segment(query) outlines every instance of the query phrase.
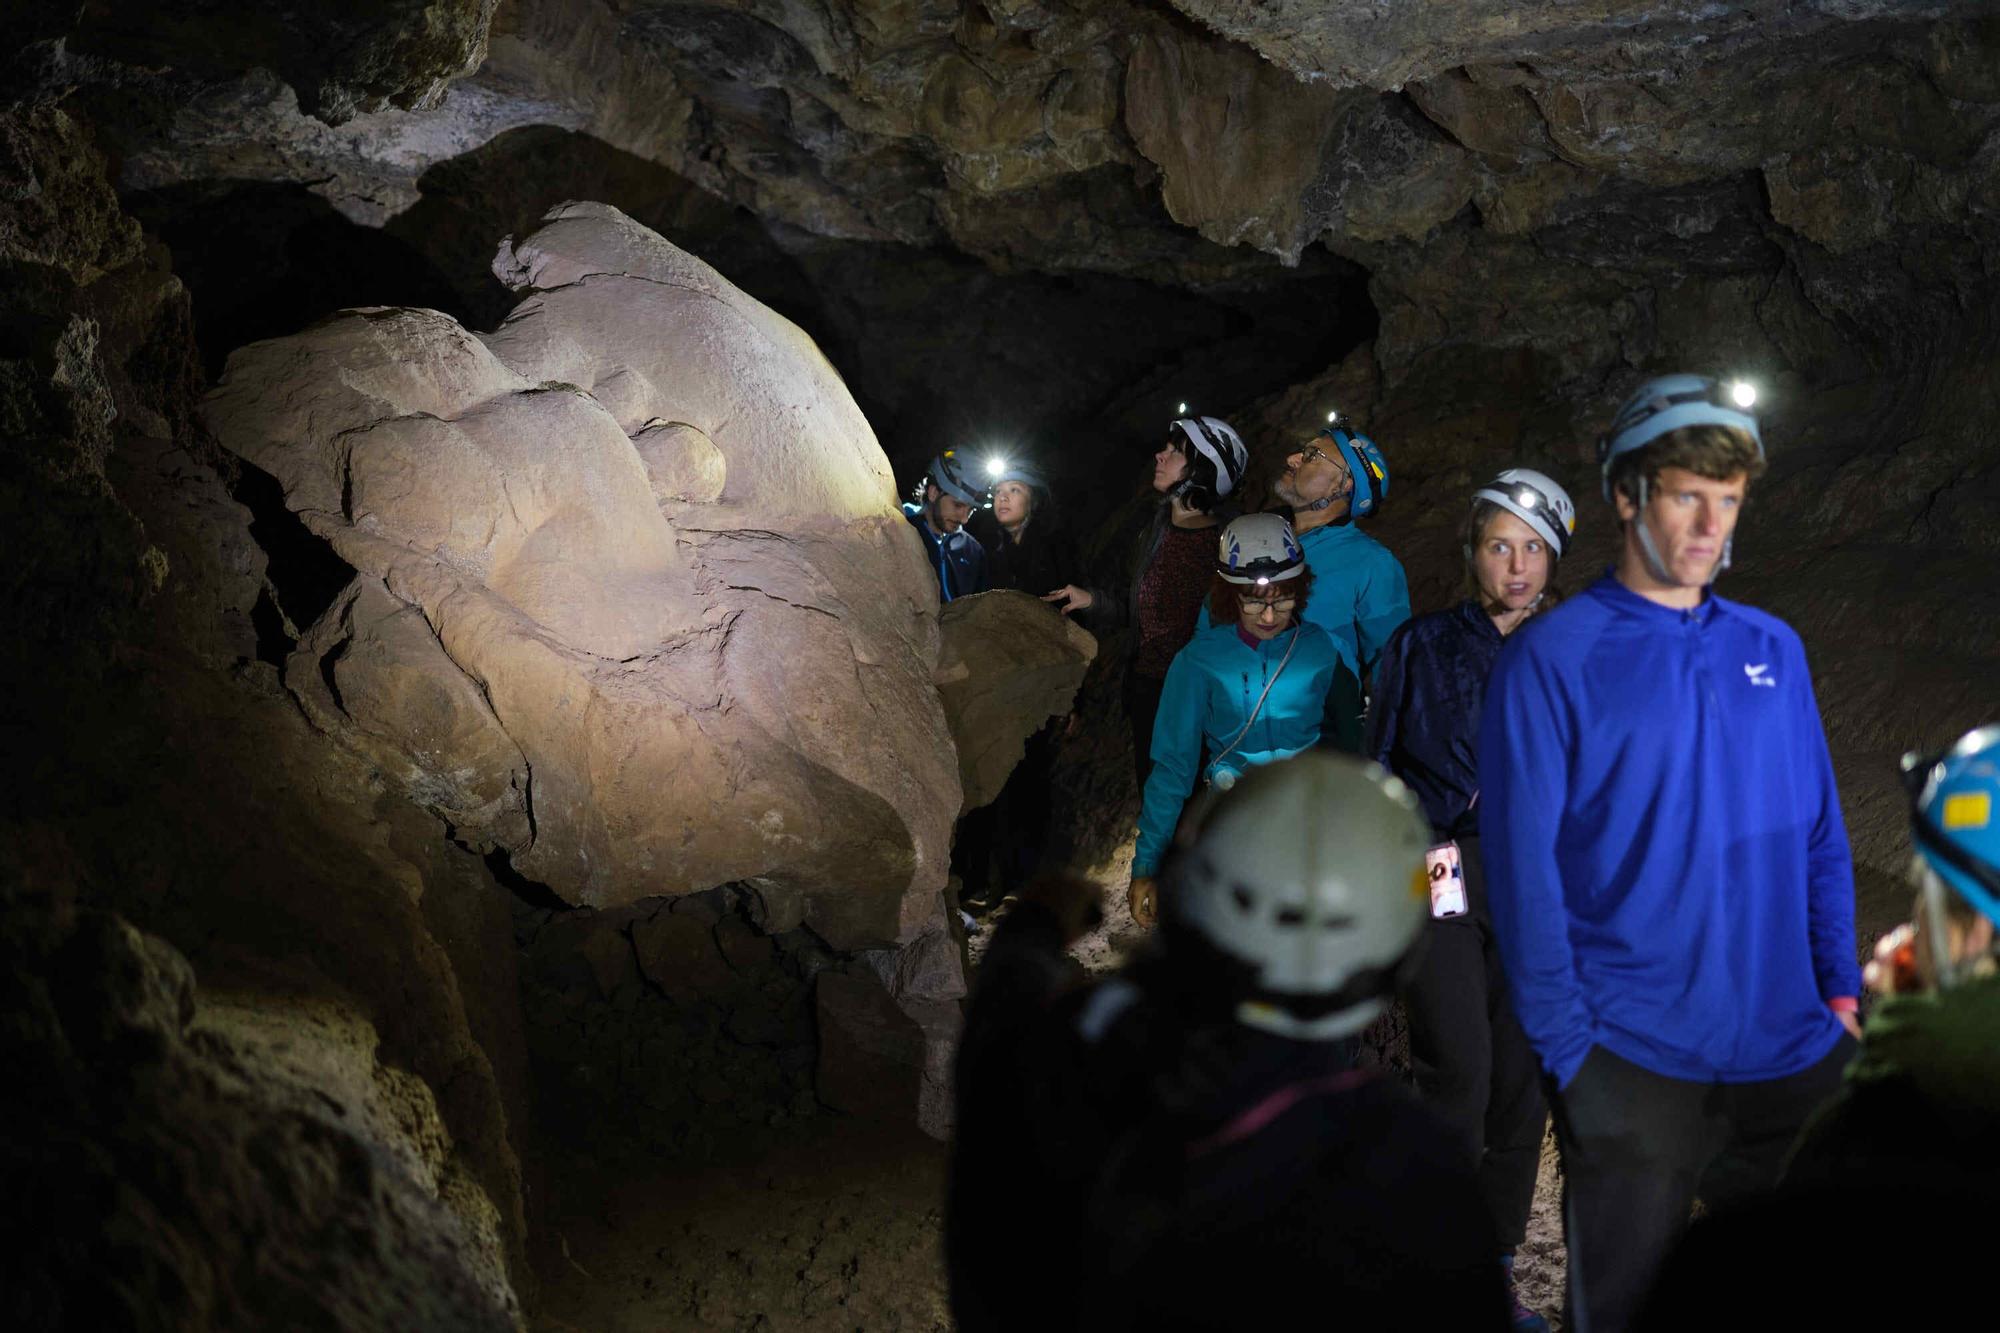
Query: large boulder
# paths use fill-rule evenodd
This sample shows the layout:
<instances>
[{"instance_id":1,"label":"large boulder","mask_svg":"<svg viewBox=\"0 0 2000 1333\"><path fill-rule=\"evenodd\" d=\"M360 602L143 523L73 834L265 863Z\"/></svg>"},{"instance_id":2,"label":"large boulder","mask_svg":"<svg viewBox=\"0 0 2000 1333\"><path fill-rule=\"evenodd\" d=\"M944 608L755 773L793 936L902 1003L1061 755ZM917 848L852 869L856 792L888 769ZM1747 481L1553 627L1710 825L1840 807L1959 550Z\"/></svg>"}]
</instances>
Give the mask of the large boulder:
<instances>
[{"instance_id":1,"label":"large boulder","mask_svg":"<svg viewBox=\"0 0 2000 1333\"><path fill-rule=\"evenodd\" d=\"M356 572L358 584L306 632L289 676L313 719L371 758L468 841L505 849L516 869L575 904L606 907L753 878L804 893L806 923L842 949L911 940L934 914L960 798L950 733L931 677L938 653L937 596L916 539L899 513L888 463L842 381L806 335L658 236L606 205L566 204L524 243L504 245L495 272L527 297L495 333L480 337L435 311L376 308L344 312L303 333L238 350L206 409L222 445L279 480L288 506Z\"/></svg>"},{"instance_id":2,"label":"large boulder","mask_svg":"<svg viewBox=\"0 0 2000 1333\"><path fill-rule=\"evenodd\" d=\"M1035 597L1013 590L997 590L950 601L940 615L944 642L935 677L955 741L965 810L992 802L1024 754L1026 742L1052 717L1069 711L1097 650L1095 637Z\"/></svg>"}]
</instances>

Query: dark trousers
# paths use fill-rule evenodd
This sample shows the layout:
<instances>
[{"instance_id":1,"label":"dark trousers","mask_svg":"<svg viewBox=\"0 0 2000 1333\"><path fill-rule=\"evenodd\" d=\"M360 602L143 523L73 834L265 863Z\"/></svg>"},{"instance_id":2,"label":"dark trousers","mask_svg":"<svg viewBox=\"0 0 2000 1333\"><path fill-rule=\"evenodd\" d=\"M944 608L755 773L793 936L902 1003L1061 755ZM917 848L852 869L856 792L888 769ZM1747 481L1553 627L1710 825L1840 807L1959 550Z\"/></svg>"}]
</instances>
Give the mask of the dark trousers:
<instances>
[{"instance_id":1,"label":"dark trousers","mask_svg":"<svg viewBox=\"0 0 2000 1333\"><path fill-rule=\"evenodd\" d=\"M1703 1084L1663 1077L1594 1046L1567 1088L1551 1096L1564 1168L1565 1233L1568 1249L1570 1327L1582 1333L1620 1333L1632 1325L1666 1257L1688 1225L1692 1203L1698 1197L1717 1215L1773 1189L1788 1151L1810 1113L1838 1089L1845 1066L1858 1048L1845 1034L1826 1058L1796 1075L1753 1083Z\"/></svg>"},{"instance_id":2,"label":"dark trousers","mask_svg":"<svg viewBox=\"0 0 2000 1333\"><path fill-rule=\"evenodd\" d=\"M1052 850L1053 818L1050 784L1067 717L1055 717L1027 740L1023 757L996 798L987 805L966 813L960 820L955 837L953 865L963 884L962 902L976 906L995 904L1004 893L1020 889L1035 875ZM1059 864L1062 850L1053 849Z\"/></svg>"},{"instance_id":3,"label":"dark trousers","mask_svg":"<svg viewBox=\"0 0 2000 1333\"><path fill-rule=\"evenodd\" d=\"M1151 766L1150 748L1156 718L1164 687L1164 678L1143 675L1127 667L1123 691L1124 706L1132 728L1134 765L1136 785L1142 796Z\"/></svg>"},{"instance_id":4,"label":"dark trousers","mask_svg":"<svg viewBox=\"0 0 2000 1333\"><path fill-rule=\"evenodd\" d=\"M1426 953L1403 998L1409 1022L1412 1066L1418 1092L1454 1135L1477 1174L1495 1234L1506 1251L1523 1243L1532 1203L1546 1118L1539 1062L1513 1014L1485 904L1483 870L1476 839L1462 839L1460 847L1472 912L1463 917L1430 922Z\"/></svg>"}]
</instances>

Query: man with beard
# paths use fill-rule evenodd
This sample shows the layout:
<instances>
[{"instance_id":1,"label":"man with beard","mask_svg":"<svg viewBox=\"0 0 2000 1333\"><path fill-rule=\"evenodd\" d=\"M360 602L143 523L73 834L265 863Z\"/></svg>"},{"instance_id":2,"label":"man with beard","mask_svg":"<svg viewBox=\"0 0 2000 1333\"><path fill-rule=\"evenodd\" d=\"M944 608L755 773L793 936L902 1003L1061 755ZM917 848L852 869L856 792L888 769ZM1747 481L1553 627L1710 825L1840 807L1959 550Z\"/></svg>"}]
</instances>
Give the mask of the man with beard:
<instances>
[{"instance_id":1,"label":"man with beard","mask_svg":"<svg viewBox=\"0 0 2000 1333\"><path fill-rule=\"evenodd\" d=\"M1314 578L1315 592L1305 617L1332 634L1347 664L1358 678L1367 676L1391 634L1411 616L1406 577L1400 562L1381 544L1360 530L1354 521L1375 515L1388 490L1388 468L1377 445L1366 436L1331 424L1287 458L1286 470L1273 485L1276 496L1292 510L1292 523Z\"/></svg>"}]
</instances>

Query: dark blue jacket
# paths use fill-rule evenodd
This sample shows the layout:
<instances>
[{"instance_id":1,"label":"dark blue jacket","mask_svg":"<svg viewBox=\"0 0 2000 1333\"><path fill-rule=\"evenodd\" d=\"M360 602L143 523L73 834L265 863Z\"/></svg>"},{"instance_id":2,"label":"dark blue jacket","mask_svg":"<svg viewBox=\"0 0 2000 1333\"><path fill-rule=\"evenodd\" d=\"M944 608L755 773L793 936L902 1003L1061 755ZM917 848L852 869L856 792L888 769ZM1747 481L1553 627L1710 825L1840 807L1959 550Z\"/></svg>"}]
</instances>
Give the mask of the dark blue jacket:
<instances>
[{"instance_id":1,"label":"dark blue jacket","mask_svg":"<svg viewBox=\"0 0 2000 1333\"><path fill-rule=\"evenodd\" d=\"M1488 614L1472 599L1456 607L1407 621L1390 639L1375 667L1375 684L1368 715L1364 753L1403 780L1417 796L1439 839L1463 838L1478 832L1474 800L1479 785L1475 748L1488 676L1505 640Z\"/></svg>"},{"instance_id":2,"label":"dark blue jacket","mask_svg":"<svg viewBox=\"0 0 2000 1333\"><path fill-rule=\"evenodd\" d=\"M1665 1077L1701 1083L1763 1081L1798 1073L1826 1057L1845 1032L1825 1001L1858 993L1851 855L1805 654L1797 635L1774 616L1711 594L1694 610L1674 610L1641 597L1608 576L1510 634L1491 675L1478 743L1479 817L1494 930L1521 1025L1548 1072L1566 1085L1594 1045Z\"/></svg>"},{"instance_id":3,"label":"dark blue jacket","mask_svg":"<svg viewBox=\"0 0 2000 1333\"><path fill-rule=\"evenodd\" d=\"M903 508L907 520L924 541L928 559L939 581L941 603L987 590L986 555L979 542L964 527L941 538L933 534L920 508L906 503Z\"/></svg>"}]
</instances>

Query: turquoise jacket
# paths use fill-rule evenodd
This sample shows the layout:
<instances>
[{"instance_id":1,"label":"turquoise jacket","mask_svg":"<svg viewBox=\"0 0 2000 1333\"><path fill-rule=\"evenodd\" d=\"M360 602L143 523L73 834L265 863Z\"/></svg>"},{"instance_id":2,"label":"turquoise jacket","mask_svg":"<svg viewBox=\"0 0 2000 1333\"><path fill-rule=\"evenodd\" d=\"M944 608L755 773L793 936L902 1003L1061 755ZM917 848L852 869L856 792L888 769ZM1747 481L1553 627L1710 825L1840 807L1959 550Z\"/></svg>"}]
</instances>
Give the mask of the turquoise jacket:
<instances>
[{"instance_id":1,"label":"turquoise jacket","mask_svg":"<svg viewBox=\"0 0 2000 1333\"><path fill-rule=\"evenodd\" d=\"M1359 677L1371 670L1392 632L1411 617L1406 575L1399 561L1386 548L1351 523L1330 523L1300 535L1299 541L1315 580L1303 619L1325 629L1339 645L1347 667Z\"/></svg>"},{"instance_id":2,"label":"turquoise jacket","mask_svg":"<svg viewBox=\"0 0 2000 1333\"><path fill-rule=\"evenodd\" d=\"M1172 837L1198 776L1212 781L1224 769L1233 777L1248 768L1283 758L1322 743L1354 751L1358 746L1358 683L1345 665L1338 644L1323 630L1309 622L1251 648L1232 622L1203 629L1174 657L1165 680L1151 743L1152 768L1145 787L1133 875L1152 876ZM1298 643L1246 736L1219 764L1215 761L1236 737L1295 637Z\"/></svg>"}]
</instances>

